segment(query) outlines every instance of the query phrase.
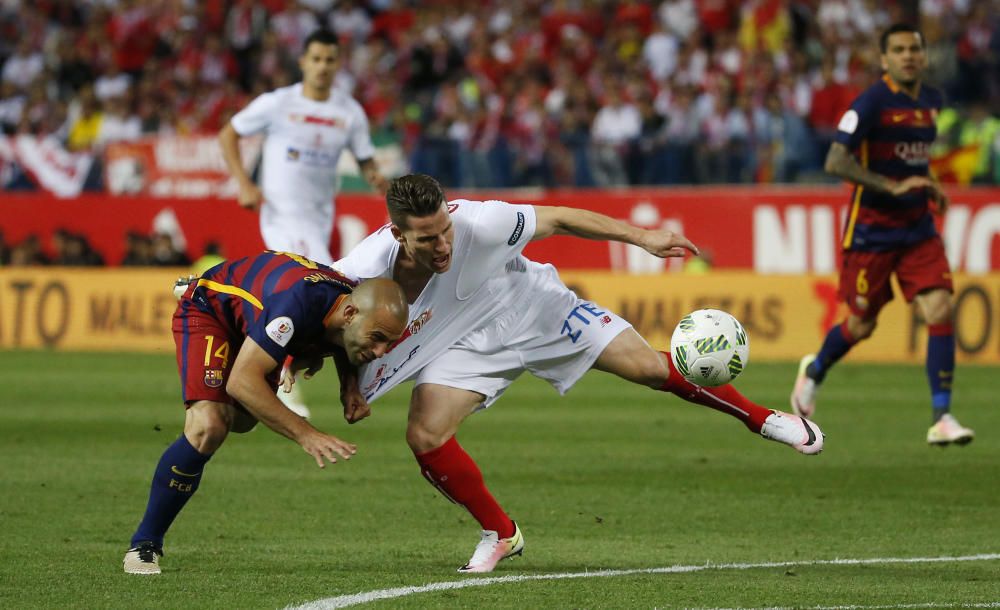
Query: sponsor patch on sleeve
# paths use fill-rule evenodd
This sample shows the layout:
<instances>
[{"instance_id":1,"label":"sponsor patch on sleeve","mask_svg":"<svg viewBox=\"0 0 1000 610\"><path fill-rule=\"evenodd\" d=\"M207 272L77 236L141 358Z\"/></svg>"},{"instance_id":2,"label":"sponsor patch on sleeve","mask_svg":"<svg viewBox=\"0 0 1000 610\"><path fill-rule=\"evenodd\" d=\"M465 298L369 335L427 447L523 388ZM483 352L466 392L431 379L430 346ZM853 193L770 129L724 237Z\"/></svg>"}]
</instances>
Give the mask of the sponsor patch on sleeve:
<instances>
[{"instance_id":1,"label":"sponsor patch on sleeve","mask_svg":"<svg viewBox=\"0 0 1000 610\"><path fill-rule=\"evenodd\" d=\"M858 127L859 117L856 111L850 108L842 117L838 125L838 130L852 135Z\"/></svg>"},{"instance_id":2,"label":"sponsor patch on sleeve","mask_svg":"<svg viewBox=\"0 0 1000 610\"><path fill-rule=\"evenodd\" d=\"M512 246L516 244L520 238L523 232L525 223L525 217L523 212L517 212L517 220L515 228L507 243Z\"/></svg>"},{"instance_id":3,"label":"sponsor patch on sleeve","mask_svg":"<svg viewBox=\"0 0 1000 610\"><path fill-rule=\"evenodd\" d=\"M287 346L294 333L294 325L291 319L286 316L280 316L270 321L265 327L266 333L274 342L283 347Z\"/></svg>"}]
</instances>

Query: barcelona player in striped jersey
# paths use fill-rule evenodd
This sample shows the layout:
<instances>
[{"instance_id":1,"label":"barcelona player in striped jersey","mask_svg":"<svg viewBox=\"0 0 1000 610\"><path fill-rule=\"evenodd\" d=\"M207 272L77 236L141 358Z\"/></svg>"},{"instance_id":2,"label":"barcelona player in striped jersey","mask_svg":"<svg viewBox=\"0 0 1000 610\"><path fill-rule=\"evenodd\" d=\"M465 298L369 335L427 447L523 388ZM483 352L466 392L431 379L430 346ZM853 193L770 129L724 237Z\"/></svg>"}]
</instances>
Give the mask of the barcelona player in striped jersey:
<instances>
[{"instance_id":1,"label":"barcelona player in striped jersey","mask_svg":"<svg viewBox=\"0 0 1000 610\"><path fill-rule=\"evenodd\" d=\"M270 252L221 263L190 282L180 299L172 323L185 412L184 432L163 454L154 472L147 508L124 559L124 572L136 574L159 574L163 540L168 528L201 482L204 467L231 432L247 432L259 422L297 443L321 466L355 454L356 446L318 430L283 405L276 396L281 363L290 355L309 378L320 369L326 356L333 356L340 374L345 417L351 423L368 415L368 405L352 380L357 366L382 356L402 334L408 321L408 306L401 286L388 279L373 279L357 285L329 268L294 254Z\"/></svg>"},{"instance_id":2,"label":"barcelona player in striped jersey","mask_svg":"<svg viewBox=\"0 0 1000 610\"><path fill-rule=\"evenodd\" d=\"M955 361L951 273L932 212L945 213L948 199L929 172L929 149L936 136L935 119L942 105L942 94L921 82L927 62L923 37L916 28L900 23L889 28L879 39L884 77L861 94L843 116L826 160L826 171L855 184L845 228L839 291L850 311L845 321L830 329L818 353L803 357L791 399L795 412L808 417L815 411L817 390L831 367L855 345L873 333L880 309L894 297L889 277L894 273L907 302L916 302L928 326L929 335L926 362L933 416L926 440L932 445L967 444L975 436L949 413Z\"/></svg>"}]
</instances>

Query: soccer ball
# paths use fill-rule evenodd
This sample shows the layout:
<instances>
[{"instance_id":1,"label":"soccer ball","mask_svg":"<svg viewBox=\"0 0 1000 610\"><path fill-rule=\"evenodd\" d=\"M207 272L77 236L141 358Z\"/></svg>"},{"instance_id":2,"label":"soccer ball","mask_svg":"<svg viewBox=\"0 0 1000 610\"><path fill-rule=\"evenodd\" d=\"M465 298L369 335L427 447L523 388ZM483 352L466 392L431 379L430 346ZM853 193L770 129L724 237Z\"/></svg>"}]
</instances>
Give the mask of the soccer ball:
<instances>
[{"instance_id":1,"label":"soccer ball","mask_svg":"<svg viewBox=\"0 0 1000 610\"><path fill-rule=\"evenodd\" d=\"M699 386L712 387L723 385L735 379L747 366L749 355L749 344L746 332L740 323L730 314L716 309L700 309L681 318L671 337L671 353L675 367L688 381Z\"/></svg>"}]
</instances>

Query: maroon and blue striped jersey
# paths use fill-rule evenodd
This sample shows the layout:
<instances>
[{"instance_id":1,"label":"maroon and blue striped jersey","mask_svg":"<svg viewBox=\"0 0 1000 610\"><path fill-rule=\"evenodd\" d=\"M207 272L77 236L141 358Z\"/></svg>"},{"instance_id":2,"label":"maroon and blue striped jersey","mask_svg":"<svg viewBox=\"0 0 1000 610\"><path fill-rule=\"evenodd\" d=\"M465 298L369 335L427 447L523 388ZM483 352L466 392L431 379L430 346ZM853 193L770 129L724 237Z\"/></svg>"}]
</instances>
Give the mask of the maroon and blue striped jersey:
<instances>
[{"instance_id":1,"label":"maroon and blue striped jersey","mask_svg":"<svg viewBox=\"0 0 1000 610\"><path fill-rule=\"evenodd\" d=\"M862 167L895 180L929 175L929 150L936 136L935 120L943 102L942 93L931 87L922 84L915 99L905 92L886 74L882 79L859 95L840 121L834 141L844 144L857 158ZM926 189L916 189L900 196L874 192L857 184L853 191L850 211L847 217L842 246L845 250L885 251L916 243L937 235Z\"/></svg>"},{"instance_id":2,"label":"maroon and blue striped jersey","mask_svg":"<svg viewBox=\"0 0 1000 610\"><path fill-rule=\"evenodd\" d=\"M332 269L295 254L267 251L259 255L225 261L209 269L197 280L180 304L183 313L192 308L213 316L226 327L234 338L250 337L280 364L287 356L308 356L327 355L338 347L326 340L324 323L343 297L352 292L355 283Z\"/></svg>"}]
</instances>

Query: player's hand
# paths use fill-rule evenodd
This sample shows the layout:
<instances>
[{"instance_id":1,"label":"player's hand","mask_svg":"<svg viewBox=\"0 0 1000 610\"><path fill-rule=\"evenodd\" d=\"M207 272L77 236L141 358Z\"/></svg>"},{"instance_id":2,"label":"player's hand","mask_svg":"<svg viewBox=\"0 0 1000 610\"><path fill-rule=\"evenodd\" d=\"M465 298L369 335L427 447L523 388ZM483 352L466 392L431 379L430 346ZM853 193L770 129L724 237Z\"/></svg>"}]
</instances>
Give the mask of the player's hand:
<instances>
[{"instance_id":1,"label":"player's hand","mask_svg":"<svg viewBox=\"0 0 1000 610\"><path fill-rule=\"evenodd\" d=\"M936 205L935 213L943 216L947 211L950 202L942 187L941 183L936 178L932 178L929 190L929 194L932 200Z\"/></svg>"},{"instance_id":2,"label":"player's hand","mask_svg":"<svg viewBox=\"0 0 1000 610\"><path fill-rule=\"evenodd\" d=\"M245 208L258 211L263 200L263 196L261 190L253 182L248 182L240 185L238 200L239 205Z\"/></svg>"},{"instance_id":3,"label":"player's hand","mask_svg":"<svg viewBox=\"0 0 1000 610\"><path fill-rule=\"evenodd\" d=\"M638 244L648 252L660 258L675 257L684 257L687 251L698 256L699 252L697 247L683 235L665 230L645 230Z\"/></svg>"},{"instance_id":4,"label":"player's hand","mask_svg":"<svg viewBox=\"0 0 1000 610\"><path fill-rule=\"evenodd\" d=\"M295 382L295 378L297 373L304 370L303 378L307 380L310 379L322 369L324 362L323 357L317 357L313 358L295 358L288 369L283 369L279 383L280 386L285 393L290 393Z\"/></svg>"},{"instance_id":5,"label":"player's hand","mask_svg":"<svg viewBox=\"0 0 1000 610\"><path fill-rule=\"evenodd\" d=\"M893 196L900 196L905 194L912 190L923 188L934 189L934 184L931 179L925 176L911 176L892 185L890 192Z\"/></svg>"},{"instance_id":6,"label":"player's hand","mask_svg":"<svg viewBox=\"0 0 1000 610\"><path fill-rule=\"evenodd\" d=\"M344 416L346 421L350 424L355 423L367 417L372 413L369 405L360 391L355 384L355 387L343 389L340 396L344 409Z\"/></svg>"},{"instance_id":7,"label":"player's hand","mask_svg":"<svg viewBox=\"0 0 1000 610\"><path fill-rule=\"evenodd\" d=\"M348 461L356 452L356 446L331 435L322 432L311 427L304 436L298 440L304 451L313 456L319 468L325 468L326 462L333 464L337 463L337 455Z\"/></svg>"},{"instance_id":8,"label":"player's hand","mask_svg":"<svg viewBox=\"0 0 1000 610\"><path fill-rule=\"evenodd\" d=\"M390 186L390 181L383 175L376 170L369 178L368 182L377 193L382 196L385 196Z\"/></svg>"}]
</instances>

